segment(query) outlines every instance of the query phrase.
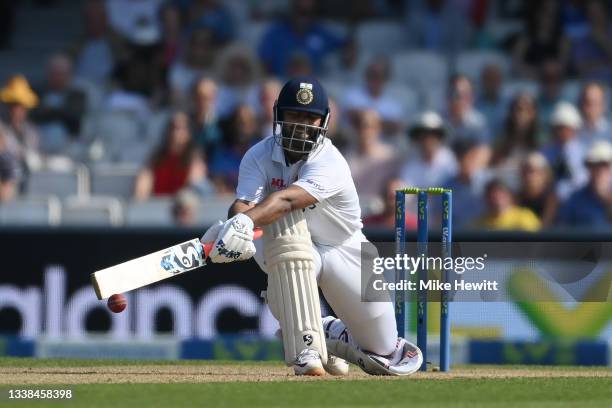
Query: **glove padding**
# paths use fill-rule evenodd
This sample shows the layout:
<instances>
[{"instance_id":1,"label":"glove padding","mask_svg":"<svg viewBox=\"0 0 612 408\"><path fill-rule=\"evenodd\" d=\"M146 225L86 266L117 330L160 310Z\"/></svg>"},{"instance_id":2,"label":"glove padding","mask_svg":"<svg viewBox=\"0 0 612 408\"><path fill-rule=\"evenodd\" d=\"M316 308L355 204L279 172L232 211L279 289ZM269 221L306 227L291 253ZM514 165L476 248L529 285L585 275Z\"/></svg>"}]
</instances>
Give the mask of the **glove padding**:
<instances>
[{"instance_id":1,"label":"glove padding","mask_svg":"<svg viewBox=\"0 0 612 408\"><path fill-rule=\"evenodd\" d=\"M253 222L247 215L240 213L225 222L221 227L209 256L212 262L217 263L224 263L247 260L255 254L256 250L253 241L254 234L253 230L254 226ZM210 232L208 230L204 237ZM213 226L211 229L217 227Z\"/></svg>"}]
</instances>

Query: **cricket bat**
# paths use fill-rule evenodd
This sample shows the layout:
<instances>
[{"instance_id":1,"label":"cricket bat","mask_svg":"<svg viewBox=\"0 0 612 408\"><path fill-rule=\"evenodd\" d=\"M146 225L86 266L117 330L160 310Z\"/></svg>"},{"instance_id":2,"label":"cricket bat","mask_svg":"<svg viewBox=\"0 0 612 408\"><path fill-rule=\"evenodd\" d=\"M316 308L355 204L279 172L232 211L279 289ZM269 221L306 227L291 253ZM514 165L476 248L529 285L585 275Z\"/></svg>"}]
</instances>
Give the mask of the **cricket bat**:
<instances>
[{"instance_id":1,"label":"cricket bat","mask_svg":"<svg viewBox=\"0 0 612 408\"><path fill-rule=\"evenodd\" d=\"M202 244L198 237L179 244L95 272L91 274L92 284L98 299L105 299L114 294L119 294L145 286L195 269L205 265L205 261L213 246L213 242ZM254 240L262 236L262 230L256 229L254 233Z\"/></svg>"}]
</instances>

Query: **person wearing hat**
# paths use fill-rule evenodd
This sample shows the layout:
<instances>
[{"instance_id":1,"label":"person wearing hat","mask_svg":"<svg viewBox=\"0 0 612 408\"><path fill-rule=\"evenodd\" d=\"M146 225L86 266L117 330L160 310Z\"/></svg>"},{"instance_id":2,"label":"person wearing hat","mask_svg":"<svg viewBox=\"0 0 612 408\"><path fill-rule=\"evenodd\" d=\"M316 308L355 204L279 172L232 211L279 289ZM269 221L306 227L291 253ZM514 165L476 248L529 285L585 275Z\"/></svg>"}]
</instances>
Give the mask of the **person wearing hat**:
<instances>
[{"instance_id":1,"label":"person wearing hat","mask_svg":"<svg viewBox=\"0 0 612 408\"><path fill-rule=\"evenodd\" d=\"M20 175L18 188L21 192L25 189L30 168L39 162L39 134L37 128L29 121L28 116L30 110L38 105L38 97L31 88L26 78L21 75L16 75L10 79L0 91L0 100L4 105L1 127L5 137L6 149L16 160L19 168L18 172Z\"/></svg>"},{"instance_id":2,"label":"person wearing hat","mask_svg":"<svg viewBox=\"0 0 612 408\"><path fill-rule=\"evenodd\" d=\"M439 114L433 111L426 111L417 117L415 122L409 131L410 138L416 149L415 155L407 160L400 172L400 178L404 181L405 185L423 187L438 186L456 173L457 163L452 151L443 143L447 133L442 119Z\"/></svg>"},{"instance_id":3,"label":"person wearing hat","mask_svg":"<svg viewBox=\"0 0 612 408\"><path fill-rule=\"evenodd\" d=\"M588 173L588 181L586 185L572 194L562 206L558 218L559 223L569 226L580 226L598 229L609 229L612 225L612 145L607 141L596 141L589 149L584 160Z\"/></svg>"},{"instance_id":4,"label":"person wearing hat","mask_svg":"<svg viewBox=\"0 0 612 408\"><path fill-rule=\"evenodd\" d=\"M37 96L31 88L25 77L21 75L17 75L12 77L0 91L0 101L5 104L6 110L3 120L7 139L8 149L16 154L19 158L24 158L27 152L35 152L38 150L39 138L37 130L34 126L28 119L28 114L31 109L37 106L39 101Z\"/></svg>"},{"instance_id":5,"label":"person wearing hat","mask_svg":"<svg viewBox=\"0 0 612 408\"><path fill-rule=\"evenodd\" d=\"M393 306L389 301L362 302L361 271L362 244L370 248L363 233L359 197L347 162L327 136L330 119L329 103L326 92L319 82L311 76L301 76L288 81L282 88L274 106L273 135L257 143L247 151L241 161L235 201L230 208L228 221L219 221L207 230L201 241L215 243L209 255L211 262L220 263L244 260L253 257L268 276L267 300L270 310L280 323L287 365L292 366L296 375L348 374L346 360L357 364L367 373L379 375L408 375L418 370L423 360L421 350L398 335ZM312 285L315 280L338 317L326 316L320 323L302 315L318 315L318 289ZM299 273L301 285L297 290L292 279L278 270L280 264L288 274ZM264 227L263 239L253 241L254 227ZM312 330L304 332L298 323L307 319ZM296 302L309 292L315 300ZM374 250L362 255L378 257ZM388 293L383 291L379 294L388 299ZM300 258L294 258L298 247Z\"/></svg>"},{"instance_id":6,"label":"person wearing hat","mask_svg":"<svg viewBox=\"0 0 612 408\"><path fill-rule=\"evenodd\" d=\"M556 184L557 193L561 199L566 198L574 191L586 181L587 176L583 161L584 160L585 148L584 144L578 139L577 134L582 122L580 115L578 111L573 104L566 102L561 102L556 105L551 116L550 121L553 136L552 141L543 147L541 152L545 157L551 167Z\"/></svg>"}]
</instances>

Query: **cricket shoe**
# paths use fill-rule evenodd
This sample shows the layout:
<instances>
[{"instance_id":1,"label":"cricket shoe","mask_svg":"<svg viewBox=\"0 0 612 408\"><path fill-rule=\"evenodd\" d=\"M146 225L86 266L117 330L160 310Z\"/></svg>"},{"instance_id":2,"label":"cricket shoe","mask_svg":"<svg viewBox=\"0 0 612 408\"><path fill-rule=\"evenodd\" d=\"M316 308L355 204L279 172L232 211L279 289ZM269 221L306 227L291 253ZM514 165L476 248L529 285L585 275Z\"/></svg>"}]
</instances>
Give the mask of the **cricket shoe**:
<instances>
[{"instance_id":1,"label":"cricket shoe","mask_svg":"<svg viewBox=\"0 0 612 408\"><path fill-rule=\"evenodd\" d=\"M316 376L325 374L319 374L317 369L314 374L306 373L307 367L312 367L314 363L308 363L308 361L318 359L320 363L322 363L318 352L308 349L304 349L298 356L294 365L294 370L296 375L314 375ZM327 363L322 365L325 371L331 375L339 376L348 374L349 366L346 361L334 356L328 355ZM282 341L282 332L280 328L275 332L275 336ZM298 362L299 359L307 361Z\"/></svg>"},{"instance_id":2,"label":"cricket shoe","mask_svg":"<svg viewBox=\"0 0 612 408\"><path fill-rule=\"evenodd\" d=\"M330 317L324 318L324 327L326 335L326 342L328 353L342 358L357 365L365 372L372 375L385 375L396 376L409 375L417 371L421 366L423 359L421 350L413 344L402 338L397 338L395 350L388 355L380 355L360 349L341 320Z\"/></svg>"},{"instance_id":3,"label":"cricket shoe","mask_svg":"<svg viewBox=\"0 0 612 408\"><path fill-rule=\"evenodd\" d=\"M325 370L322 363L319 353L317 351L309 349L303 349L297 356L293 364L295 375L316 376L321 376L325 375Z\"/></svg>"},{"instance_id":4,"label":"cricket shoe","mask_svg":"<svg viewBox=\"0 0 612 408\"><path fill-rule=\"evenodd\" d=\"M327 363L324 366L326 372L331 375L336 376L343 376L348 375L349 371L349 365L347 361L343 359L328 353Z\"/></svg>"}]
</instances>

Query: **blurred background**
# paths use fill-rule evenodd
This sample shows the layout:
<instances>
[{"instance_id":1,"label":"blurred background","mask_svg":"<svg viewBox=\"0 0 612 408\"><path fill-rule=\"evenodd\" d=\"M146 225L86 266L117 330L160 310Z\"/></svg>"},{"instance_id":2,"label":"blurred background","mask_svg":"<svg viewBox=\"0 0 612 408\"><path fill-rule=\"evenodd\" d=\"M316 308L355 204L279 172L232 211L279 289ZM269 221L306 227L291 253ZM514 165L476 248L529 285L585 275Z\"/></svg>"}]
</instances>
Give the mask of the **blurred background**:
<instances>
[{"instance_id":1,"label":"blurred background","mask_svg":"<svg viewBox=\"0 0 612 408\"><path fill-rule=\"evenodd\" d=\"M559 226L610 229L612 134L609 122L609 86L612 75L612 40L608 1L383 0L335 1L299 0L175 0L44 0L1 3L0 70L2 111L0 133L1 223L128 225L205 225L223 215L235 189L240 159L249 147L271 134L272 106L283 81L297 74L316 74L331 95L332 121L328 136L347 158L361 197L364 221L369 226L392 226L390 191L399 185L444 186L454 188L457 226L468 228L537 230Z\"/></svg>"},{"instance_id":2,"label":"blurred background","mask_svg":"<svg viewBox=\"0 0 612 408\"><path fill-rule=\"evenodd\" d=\"M612 224L612 136L609 87L612 79L611 2L606 0L523 1L481 0L80 0L0 0L0 249L5 263L0 274L0 332L19 335L14 346L23 353L42 353L32 338L66 336L77 339L90 332L107 331L113 338L167 334L172 339L216 339L219 333L249 333L273 339L274 322L257 295L266 283L254 264L224 269L212 266L208 272L134 294L135 307L122 315L108 315L86 283L89 272L202 233L209 224L225 215L236 185L240 159L248 148L272 133L272 106L284 80L298 74L315 74L329 92L332 116L328 137L345 154L358 189L367 235L376 240L392 240L395 188L443 186L454 189L454 228L487 241L491 230L520 231L555 240L578 241L597 235L609 241ZM471 338L538 339L585 338L610 341L612 310L608 304L590 304L586 316L560 304L555 310L504 305L479 304L454 308L454 330ZM586 327L570 325L575 319L601 323ZM507 356L534 356L520 347ZM607 342L600 350L604 362L610 361ZM496 239L516 240L522 236L502 233ZM415 229L415 214L407 216L407 227ZM439 218L440 210L433 203L431 219ZM570 352L559 348L561 361ZM468 361L466 344L460 354Z\"/></svg>"}]
</instances>

